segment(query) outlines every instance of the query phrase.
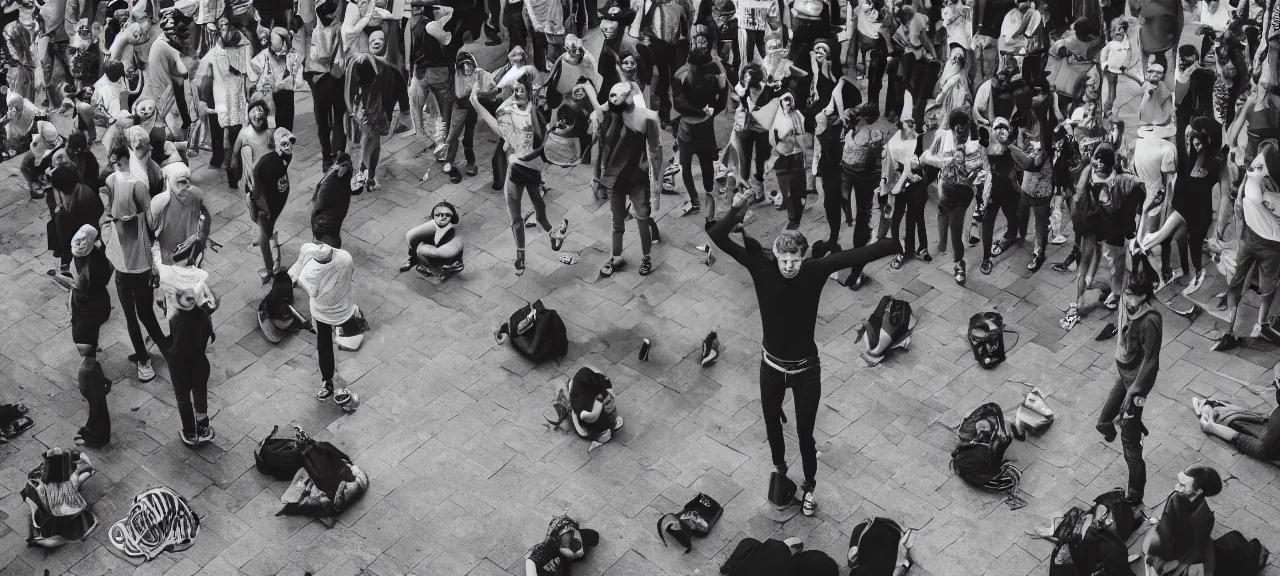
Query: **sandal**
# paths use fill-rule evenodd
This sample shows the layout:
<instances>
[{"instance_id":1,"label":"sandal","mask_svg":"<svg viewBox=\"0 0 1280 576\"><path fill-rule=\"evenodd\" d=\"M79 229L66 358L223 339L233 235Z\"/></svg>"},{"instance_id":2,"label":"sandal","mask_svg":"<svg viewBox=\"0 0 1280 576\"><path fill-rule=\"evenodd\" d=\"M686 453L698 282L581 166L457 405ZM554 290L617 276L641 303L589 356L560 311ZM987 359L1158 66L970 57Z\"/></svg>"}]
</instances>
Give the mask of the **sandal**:
<instances>
[{"instance_id":1,"label":"sandal","mask_svg":"<svg viewBox=\"0 0 1280 576\"><path fill-rule=\"evenodd\" d=\"M569 224L569 220L565 219L557 231L550 235L550 241L553 251L560 251L567 236L567 231Z\"/></svg>"},{"instance_id":2,"label":"sandal","mask_svg":"<svg viewBox=\"0 0 1280 576\"><path fill-rule=\"evenodd\" d=\"M890 264L890 268L896 270L901 268L905 260L904 254L898 254L891 260Z\"/></svg>"},{"instance_id":3,"label":"sandal","mask_svg":"<svg viewBox=\"0 0 1280 576\"><path fill-rule=\"evenodd\" d=\"M983 260L980 265L980 271L985 275L990 275L993 270L993 263L989 260Z\"/></svg>"},{"instance_id":4,"label":"sandal","mask_svg":"<svg viewBox=\"0 0 1280 576\"><path fill-rule=\"evenodd\" d=\"M957 284L963 286L965 283L967 278L966 271L966 265L963 260L956 263L953 269L954 279Z\"/></svg>"},{"instance_id":5,"label":"sandal","mask_svg":"<svg viewBox=\"0 0 1280 576\"><path fill-rule=\"evenodd\" d=\"M1075 327L1080 322L1081 318L1076 303L1071 303L1065 317L1059 321L1059 326L1064 330L1069 331Z\"/></svg>"},{"instance_id":6,"label":"sandal","mask_svg":"<svg viewBox=\"0 0 1280 576\"><path fill-rule=\"evenodd\" d=\"M644 255L642 259L640 266L638 270L638 274L642 276L647 276L651 274L653 270L653 267L651 261L651 257L648 255Z\"/></svg>"},{"instance_id":7,"label":"sandal","mask_svg":"<svg viewBox=\"0 0 1280 576\"><path fill-rule=\"evenodd\" d=\"M615 258L611 257L600 269L600 276L606 278L611 276L616 272L623 270L627 264L621 257Z\"/></svg>"},{"instance_id":8,"label":"sandal","mask_svg":"<svg viewBox=\"0 0 1280 576\"><path fill-rule=\"evenodd\" d=\"M524 253L524 249L517 249L517 254L514 262L515 274L519 276L523 275L525 268Z\"/></svg>"},{"instance_id":9,"label":"sandal","mask_svg":"<svg viewBox=\"0 0 1280 576\"><path fill-rule=\"evenodd\" d=\"M680 211L680 216L686 216L700 212L700 205L686 202L681 208Z\"/></svg>"},{"instance_id":10,"label":"sandal","mask_svg":"<svg viewBox=\"0 0 1280 576\"><path fill-rule=\"evenodd\" d=\"M991 257L997 257L1003 254L1003 253L1006 248L1011 242L1007 240L1003 240L993 243L991 250Z\"/></svg>"}]
</instances>

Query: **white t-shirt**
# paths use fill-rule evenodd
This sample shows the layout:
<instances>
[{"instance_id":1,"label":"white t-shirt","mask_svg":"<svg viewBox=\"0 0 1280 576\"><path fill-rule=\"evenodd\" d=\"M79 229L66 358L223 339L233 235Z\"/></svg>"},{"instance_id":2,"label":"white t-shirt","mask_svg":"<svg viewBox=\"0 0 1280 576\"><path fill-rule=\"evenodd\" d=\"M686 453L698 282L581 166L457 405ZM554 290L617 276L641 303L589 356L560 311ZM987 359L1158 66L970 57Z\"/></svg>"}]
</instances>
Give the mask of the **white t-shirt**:
<instances>
[{"instance_id":1,"label":"white t-shirt","mask_svg":"<svg viewBox=\"0 0 1280 576\"><path fill-rule=\"evenodd\" d=\"M1231 18L1231 10L1230 6L1220 2L1216 12L1211 12L1208 0L1201 0L1197 11L1199 23L1204 26L1208 26L1221 33L1226 30Z\"/></svg>"},{"instance_id":2,"label":"white t-shirt","mask_svg":"<svg viewBox=\"0 0 1280 576\"><path fill-rule=\"evenodd\" d=\"M970 8L962 4L958 5L947 4L942 11L942 22L947 22L953 18L957 20L946 26L948 43L957 43L967 49L971 49L972 33L972 12Z\"/></svg>"},{"instance_id":3,"label":"white t-shirt","mask_svg":"<svg viewBox=\"0 0 1280 576\"><path fill-rule=\"evenodd\" d=\"M1280 241L1280 194L1264 191L1260 181L1262 177L1257 177L1252 174L1247 174L1244 188L1244 193L1241 201L1244 219L1250 230L1264 238L1273 241Z\"/></svg>"},{"instance_id":4,"label":"white t-shirt","mask_svg":"<svg viewBox=\"0 0 1280 576\"><path fill-rule=\"evenodd\" d=\"M1143 183L1148 197L1153 197L1164 186L1164 175L1177 172L1177 150L1175 145L1168 140L1159 138L1140 138L1134 148L1131 161L1135 176Z\"/></svg>"}]
</instances>

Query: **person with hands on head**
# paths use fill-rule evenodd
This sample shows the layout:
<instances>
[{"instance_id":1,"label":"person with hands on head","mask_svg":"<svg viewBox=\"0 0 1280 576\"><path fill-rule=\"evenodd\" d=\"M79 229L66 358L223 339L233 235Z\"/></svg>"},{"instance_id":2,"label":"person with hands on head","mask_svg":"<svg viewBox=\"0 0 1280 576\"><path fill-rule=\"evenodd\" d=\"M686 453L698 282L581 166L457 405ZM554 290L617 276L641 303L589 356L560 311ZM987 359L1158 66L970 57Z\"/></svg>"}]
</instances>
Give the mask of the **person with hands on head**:
<instances>
[{"instance_id":1,"label":"person with hands on head","mask_svg":"<svg viewBox=\"0 0 1280 576\"><path fill-rule=\"evenodd\" d=\"M555 408L557 422L548 417L548 422L556 425L565 420L569 420L574 431L580 438L591 440L589 452L609 442L616 431L622 428L624 421L617 413L616 402L611 381L602 373L589 367L583 367L571 378L567 378L558 384Z\"/></svg>"},{"instance_id":2,"label":"person with hands on head","mask_svg":"<svg viewBox=\"0 0 1280 576\"><path fill-rule=\"evenodd\" d=\"M541 171L545 163L542 157L542 141L550 127L542 119L535 101L536 96L532 83L537 71L532 65L507 72L497 85L498 91L511 87L511 96L498 106L496 114L490 112L481 103L478 91L472 90L470 96L473 111L495 133L501 136L510 163L504 185L504 194L516 246L515 273L522 276L525 269L525 223L529 216L535 216L538 224L548 234L552 250L559 251L566 237L569 224L567 218L555 232L547 218L542 185ZM522 214L522 200L527 191L533 208L532 214Z\"/></svg>"},{"instance_id":3,"label":"person with hands on head","mask_svg":"<svg viewBox=\"0 0 1280 576\"><path fill-rule=\"evenodd\" d=\"M585 559L591 550L600 544L600 533L594 530L582 528L580 523L563 514L553 518L549 524L547 533L542 542L531 549L526 556L525 569L525 576L569 576L569 564Z\"/></svg>"},{"instance_id":4,"label":"person with hands on head","mask_svg":"<svg viewBox=\"0 0 1280 576\"><path fill-rule=\"evenodd\" d=\"M744 234L744 244L737 244L729 235L741 222L753 194L745 189L734 196L732 207L724 218L718 221L711 220L714 210L709 210L706 229L713 243L747 269L753 280L761 317L763 344L760 367L761 401L773 463L784 476L787 468L782 423L782 407L787 389L791 388L795 397L797 431L805 479L803 486L803 514L813 516L817 505L813 492L816 485L817 462L816 445L813 434L821 391L821 370L815 336L818 305L828 277L833 273L901 253L901 245L890 237L859 248L837 252L818 258L804 258L809 242L800 232L792 230L780 232L770 252Z\"/></svg>"}]
</instances>

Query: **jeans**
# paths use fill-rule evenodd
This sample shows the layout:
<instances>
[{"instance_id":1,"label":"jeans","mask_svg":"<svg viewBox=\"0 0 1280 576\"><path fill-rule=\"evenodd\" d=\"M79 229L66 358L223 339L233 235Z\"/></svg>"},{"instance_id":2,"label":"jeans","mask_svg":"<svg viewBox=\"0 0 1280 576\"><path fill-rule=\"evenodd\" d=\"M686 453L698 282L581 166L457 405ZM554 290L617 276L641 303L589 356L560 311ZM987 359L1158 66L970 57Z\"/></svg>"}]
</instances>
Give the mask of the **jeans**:
<instances>
[{"instance_id":1,"label":"jeans","mask_svg":"<svg viewBox=\"0 0 1280 576\"><path fill-rule=\"evenodd\" d=\"M1033 213L1035 217L1035 253L1043 255L1046 251L1049 231L1049 222L1053 197L1036 198L1023 193L1020 198L1018 210L1019 229L1027 232L1030 217Z\"/></svg>"},{"instance_id":2,"label":"jeans","mask_svg":"<svg viewBox=\"0 0 1280 576\"><path fill-rule=\"evenodd\" d=\"M1124 459L1129 471L1127 498L1133 502L1142 502L1147 476L1146 465L1143 459L1143 436L1146 430L1141 420L1145 396L1135 396L1120 423L1120 437ZM1117 376L1115 384L1103 406L1097 425L1100 430L1114 430L1114 421L1121 416L1120 411L1129 386L1133 383Z\"/></svg>"},{"instance_id":3,"label":"jeans","mask_svg":"<svg viewBox=\"0 0 1280 576\"><path fill-rule=\"evenodd\" d=\"M463 150L464 158L469 166L474 166L476 162L473 146L474 134L478 119L478 115L472 110L470 103L455 103L447 140L448 144L445 163L454 163L460 143Z\"/></svg>"},{"instance_id":4,"label":"jeans","mask_svg":"<svg viewBox=\"0 0 1280 576\"><path fill-rule=\"evenodd\" d=\"M327 387L332 387L335 368L333 337L334 326L314 319L316 331L316 345L319 364L322 379Z\"/></svg>"},{"instance_id":5,"label":"jeans","mask_svg":"<svg viewBox=\"0 0 1280 576\"><path fill-rule=\"evenodd\" d=\"M704 192L710 193L713 187L715 174L714 164L717 154L711 122L713 122L709 120L704 122L706 130L697 130L699 134L705 137L709 135L711 141L693 142L680 141L678 147L679 161L682 172L682 178L688 194L690 203L694 206L700 205L692 172L692 162L695 157L699 160L701 171Z\"/></svg>"},{"instance_id":6,"label":"jeans","mask_svg":"<svg viewBox=\"0 0 1280 576\"><path fill-rule=\"evenodd\" d=\"M842 187L842 175L839 169L833 168L824 171L821 177L825 215L829 228L828 242L833 243L838 242L841 228L841 213L845 215L848 220L852 220L852 211L849 197Z\"/></svg>"},{"instance_id":7,"label":"jeans","mask_svg":"<svg viewBox=\"0 0 1280 576\"><path fill-rule=\"evenodd\" d=\"M884 85L884 77L887 69L888 59L888 52L883 38L879 37L872 39L864 38L859 31L860 41L859 51L864 55L865 73L867 80L867 97L865 102L869 102L878 106L880 93ZM890 74L891 82L895 75Z\"/></svg>"},{"instance_id":8,"label":"jeans","mask_svg":"<svg viewBox=\"0 0 1280 576\"><path fill-rule=\"evenodd\" d=\"M847 166L842 166L842 192L847 197L851 196L854 212L853 248L863 247L869 243L872 235L871 222L871 213L881 175L877 171L865 172L854 171ZM850 271L850 278L857 278L862 272L862 266L854 266Z\"/></svg>"},{"instance_id":9,"label":"jeans","mask_svg":"<svg viewBox=\"0 0 1280 576\"><path fill-rule=\"evenodd\" d=\"M658 114L661 122L668 122L672 106L671 83L673 75L679 66L677 55L677 44L665 42L654 37L649 45L657 68L657 73L654 83L654 93L652 97L658 100Z\"/></svg>"},{"instance_id":10,"label":"jeans","mask_svg":"<svg viewBox=\"0 0 1280 576\"><path fill-rule=\"evenodd\" d=\"M210 371L210 367L207 357L203 354L178 357L166 357L177 401L177 407L182 425L183 432L190 435L196 433L197 421L205 419L208 411L207 388Z\"/></svg>"},{"instance_id":11,"label":"jeans","mask_svg":"<svg viewBox=\"0 0 1280 576\"><path fill-rule=\"evenodd\" d=\"M436 98L443 123L447 127L451 126L451 119L454 99L453 95L452 74L448 66L427 66L414 69L409 91L413 100L410 107L411 115L417 127L422 129L422 133L434 139L434 126L423 126L422 110L427 97L426 91L430 91Z\"/></svg>"},{"instance_id":12,"label":"jeans","mask_svg":"<svg viewBox=\"0 0 1280 576\"><path fill-rule=\"evenodd\" d=\"M291 132L293 132L295 111L294 90L281 90L273 93L273 99L275 114L276 126L285 128Z\"/></svg>"},{"instance_id":13,"label":"jeans","mask_svg":"<svg viewBox=\"0 0 1280 576\"><path fill-rule=\"evenodd\" d=\"M132 273L117 271L115 279L119 301L134 351L129 360L133 362L140 362L149 359L146 345L140 330L139 323L146 328L148 334L159 350L166 350L169 346L169 339L162 331L153 310L153 289L151 283L151 276L150 272Z\"/></svg>"},{"instance_id":14,"label":"jeans","mask_svg":"<svg viewBox=\"0 0 1280 576\"><path fill-rule=\"evenodd\" d=\"M904 246L904 254L909 256L915 253L918 239L919 247L924 248L928 247L927 233L924 216L924 212L928 197L928 187L923 179L919 182L908 185L895 198L891 231L893 239L902 241ZM901 223L905 214L906 226L905 239L900 234Z\"/></svg>"},{"instance_id":15,"label":"jeans","mask_svg":"<svg viewBox=\"0 0 1280 576\"><path fill-rule=\"evenodd\" d=\"M789 155L779 156L775 164L775 172L787 214L787 230L798 230L802 218L807 189L805 181L804 158L803 152Z\"/></svg>"},{"instance_id":16,"label":"jeans","mask_svg":"<svg viewBox=\"0 0 1280 576\"><path fill-rule=\"evenodd\" d=\"M635 213L640 242L642 255L649 256L651 247L651 206L649 185L645 183L637 183L608 190L612 220L612 256L616 258L622 255L625 224L627 213L627 201L629 198Z\"/></svg>"},{"instance_id":17,"label":"jeans","mask_svg":"<svg viewBox=\"0 0 1280 576\"><path fill-rule=\"evenodd\" d=\"M343 95L343 79L327 74L321 74L313 77L309 83L312 89L313 107L323 158L332 158L346 149L346 135L342 125L346 112L346 104Z\"/></svg>"},{"instance_id":18,"label":"jeans","mask_svg":"<svg viewBox=\"0 0 1280 576\"><path fill-rule=\"evenodd\" d=\"M951 250L954 254L956 263L964 261L964 218L969 209L969 203L973 201L973 188L963 184L954 184L943 182L938 188L938 227L943 233L951 235ZM947 246L945 237L938 239L938 246L943 248Z\"/></svg>"},{"instance_id":19,"label":"jeans","mask_svg":"<svg viewBox=\"0 0 1280 576\"><path fill-rule=\"evenodd\" d=\"M1018 216L1019 193L1011 188L1003 191L993 191L991 201L984 209L981 230L981 237L984 261L990 260L992 256L993 237L996 219L1001 212L1005 218L1007 227L1003 237L1006 243L1016 240L1019 236L1021 221Z\"/></svg>"},{"instance_id":20,"label":"jeans","mask_svg":"<svg viewBox=\"0 0 1280 576\"><path fill-rule=\"evenodd\" d=\"M755 160L755 181L762 183L764 178L764 165L771 151L767 132L747 129L736 132L734 137L738 140L740 156L739 175L739 182L744 185L751 173L751 167L753 156Z\"/></svg>"},{"instance_id":21,"label":"jeans","mask_svg":"<svg viewBox=\"0 0 1280 576\"><path fill-rule=\"evenodd\" d=\"M802 488L810 492L816 486L817 452L813 434L821 393L821 366L816 364L796 374L783 373L761 359L759 379L762 409L768 441L774 465L783 469L787 468L782 421L786 390L793 389L797 433L805 480Z\"/></svg>"}]
</instances>

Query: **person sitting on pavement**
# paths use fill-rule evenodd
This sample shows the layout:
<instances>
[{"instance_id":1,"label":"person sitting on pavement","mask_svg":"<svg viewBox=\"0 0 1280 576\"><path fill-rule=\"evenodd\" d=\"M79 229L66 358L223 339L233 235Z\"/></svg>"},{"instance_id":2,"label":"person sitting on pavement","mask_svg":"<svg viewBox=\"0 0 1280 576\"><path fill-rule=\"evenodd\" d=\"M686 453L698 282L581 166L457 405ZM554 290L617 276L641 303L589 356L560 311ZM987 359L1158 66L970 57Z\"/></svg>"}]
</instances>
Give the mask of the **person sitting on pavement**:
<instances>
[{"instance_id":1,"label":"person sitting on pavement","mask_svg":"<svg viewBox=\"0 0 1280 576\"><path fill-rule=\"evenodd\" d=\"M1268 415L1232 404L1219 401L1193 399L1193 405L1200 420L1200 425L1203 432L1221 439L1233 445L1240 453L1255 459L1280 465L1280 362L1273 367L1274 379L1272 385L1274 389L1278 406Z\"/></svg>"},{"instance_id":2,"label":"person sitting on pavement","mask_svg":"<svg viewBox=\"0 0 1280 576\"><path fill-rule=\"evenodd\" d=\"M403 272L413 268L422 275L442 278L463 271L463 246L456 229L460 219L456 208L450 202L442 201L433 207L431 220L410 230L405 236L410 250L408 258L401 266L398 271Z\"/></svg>"},{"instance_id":3,"label":"person sitting on pavement","mask_svg":"<svg viewBox=\"0 0 1280 576\"><path fill-rule=\"evenodd\" d=\"M553 518L549 524L547 533L542 542L531 549L527 555L525 565L525 576L567 576L569 572L569 564L586 558L590 550L599 545L600 535L597 531L581 528L580 523L563 514Z\"/></svg>"},{"instance_id":4,"label":"person sitting on pavement","mask_svg":"<svg viewBox=\"0 0 1280 576\"><path fill-rule=\"evenodd\" d=\"M1147 533L1142 544L1144 564L1150 568L1147 573L1163 576L1213 575L1215 566L1214 546L1212 534L1215 518L1204 499L1219 494L1223 486L1221 477L1214 468L1198 465L1192 465L1177 475L1177 483L1155 528Z\"/></svg>"},{"instance_id":5,"label":"person sitting on pavement","mask_svg":"<svg viewBox=\"0 0 1280 576\"><path fill-rule=\"evenodd\" d=\"M624 422L621 416L617 415L616 400L613 394L611 381L602 373L588 367L583 367L571 378L564 381L558 385L556 399L552 406L556 412L556 418L547 418L548 422L557 427L566 420L571 422L573 429L578 436L592 441L589 452L610 441L614 433L622 427Z\"/></svg>"}]
</instances>

